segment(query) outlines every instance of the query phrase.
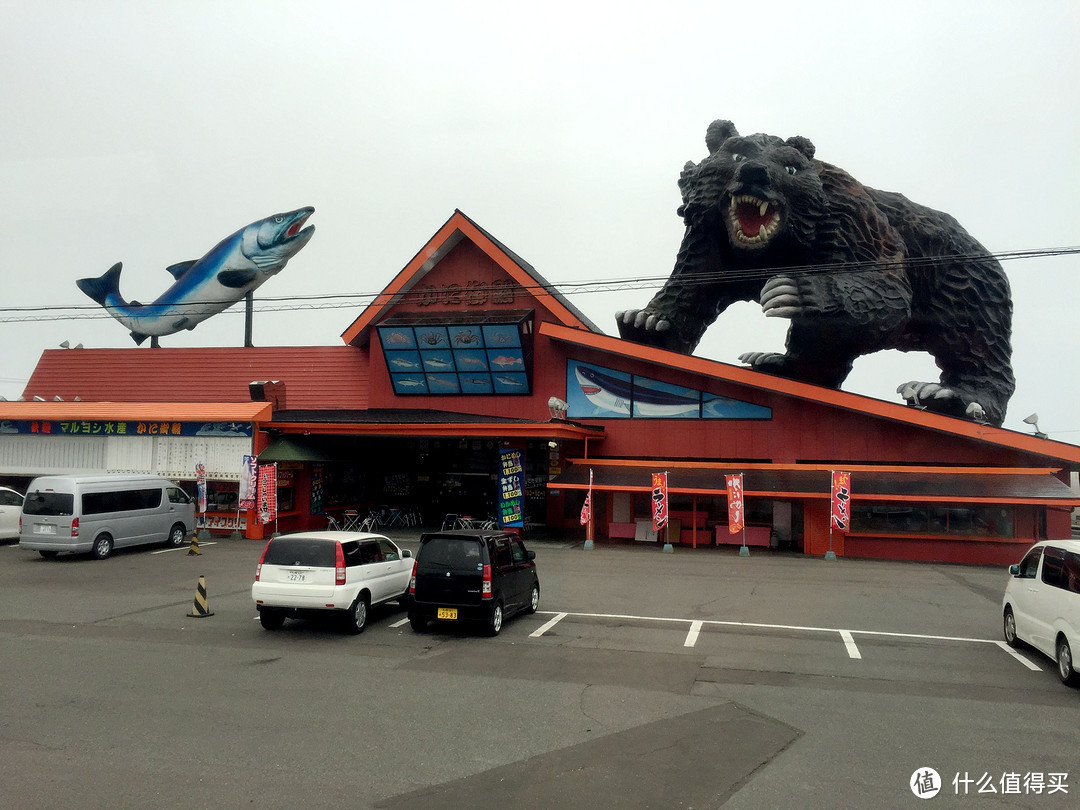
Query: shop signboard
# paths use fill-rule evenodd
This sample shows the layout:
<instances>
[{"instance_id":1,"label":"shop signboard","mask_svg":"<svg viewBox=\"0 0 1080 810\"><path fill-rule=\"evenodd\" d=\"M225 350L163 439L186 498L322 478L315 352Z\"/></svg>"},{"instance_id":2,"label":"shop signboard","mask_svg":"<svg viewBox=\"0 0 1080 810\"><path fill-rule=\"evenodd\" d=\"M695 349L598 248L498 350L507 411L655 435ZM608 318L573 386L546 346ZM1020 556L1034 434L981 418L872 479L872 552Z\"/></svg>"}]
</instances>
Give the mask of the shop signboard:
<instances>
[{"instance_id":1,"label":"shop signboard","mask_svg":"<svg viewBox=\"0 0 1080 810\"><path fill-rule=\"evenodd\" d=\"M668 473L652 473L653 524L653 529L658 532L668 524Z\"/></svg>"},{"instance_id":2,"label":"shop signboard","mask_svg":"<svg viewBox=\"0 0 1080 810\"><path fill-rule=\"evenodd\" d=\"M277 468L275 464L268 464L259 466L258 483L258 504L259 522L265 524L277 520Z\"/></svg>"},{"instance_id":3,"label":"shop signboard","mask_svg":"<svg viewBox=\"0 0 1080 810\"><path fill-rule=\"evenodd\" d=\"M257 457L252 455L243 455L239 485L239 494L238 509L243 510L250 510L256 507L256 496L258 485L258 468Z\"/></svg>"},{"instance_id":4,"label":"shop signboard","mask_svg":"<svg viewBox=\"0 0 1080 810\"><path fill-rule=\"evenodd\" d=\"M741 473L725 475L728 504L728 525L730 534L736 534L743 530L745 523L743 477Z\"/></svg>"},{"instance_id":5,"label":"shop signboard","mask_svg":"<svg viewBox=\"0 0 1080 810\"><path fill-rule=\"evenodd\" d=\"M89 436L177 436L210 438L233 437L252 437L252 423L230 421L218 422L141 421L127 420L4 420L0 425L0 433L18 435Z\"/></svg>"},{"instance_id":6,"label":"shop signboard","mask_svg":"<svg viewBox=\"0 0 1080 810\"><path fill-rule=\"evenodd\" d=\"M523 461L524 451L520 448L505 448L500 451L499 499L499 524L504 527L521 527L524 523L524 468Z\"/></svg>"},{"instance_id":7,"label":"shop signboard","mask_svg":"<svg viewBox=\"0 0 1080 810\"><path fill-rule=\"evenodd\" d=\"M831 526L838 531L847 531L850 519L850 500L851 496L850 477L850 472L832 471L831 498L832 505L831 514Z\"/></svg>"}]
</instances>

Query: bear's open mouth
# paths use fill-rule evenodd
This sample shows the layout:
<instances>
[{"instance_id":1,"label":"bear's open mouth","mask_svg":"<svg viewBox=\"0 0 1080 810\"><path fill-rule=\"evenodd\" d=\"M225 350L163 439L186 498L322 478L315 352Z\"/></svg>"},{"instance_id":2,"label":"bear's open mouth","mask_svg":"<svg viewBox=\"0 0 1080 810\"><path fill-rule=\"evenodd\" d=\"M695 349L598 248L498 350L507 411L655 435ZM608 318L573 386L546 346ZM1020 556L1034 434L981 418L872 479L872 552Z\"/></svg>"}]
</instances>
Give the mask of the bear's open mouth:
<instances>
[{"instance_id":1,"label":"bear's open mouth","mask_svg":"<svg viewBox=\"0 0 1080 810\"><path fill-rule=\"evenodd\" d=\"M731 196L728 208L728 216L729 230L733 239L738 245L746 247L759 247L764 245L776 234L780 227L780 214L775 205L750 195L743 194Z\"/></svg>"}]
</instances>

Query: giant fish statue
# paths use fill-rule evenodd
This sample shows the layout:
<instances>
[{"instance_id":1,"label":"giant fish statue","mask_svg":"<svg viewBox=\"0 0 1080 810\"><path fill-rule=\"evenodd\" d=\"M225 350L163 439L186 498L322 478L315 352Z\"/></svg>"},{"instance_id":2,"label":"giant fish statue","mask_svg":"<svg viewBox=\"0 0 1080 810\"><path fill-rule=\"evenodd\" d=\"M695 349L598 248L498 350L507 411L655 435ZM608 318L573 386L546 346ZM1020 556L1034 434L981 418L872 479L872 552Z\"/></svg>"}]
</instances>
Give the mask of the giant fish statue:
<instances>
[{"instance_id":1,"label":"giant fish statue","mask_svg":"<svg viewBox=\"0 0 1080 810\"><path fill-rule=\"evenodd\" d=\"M203 321L227 309L283 269L289 260L307 244L314 232L314 226L302 227L315 208L305 207L291 212L276 214L250 224L223 240L200 259L183 262L166 268L176 281L150 305L125 301L118 290L122 263L118 262L101 277L78 279L77 286L127 328L135 342L140 345L149 337L168 335L185 329L190 330Z\"/></svg>"}]
</instances>

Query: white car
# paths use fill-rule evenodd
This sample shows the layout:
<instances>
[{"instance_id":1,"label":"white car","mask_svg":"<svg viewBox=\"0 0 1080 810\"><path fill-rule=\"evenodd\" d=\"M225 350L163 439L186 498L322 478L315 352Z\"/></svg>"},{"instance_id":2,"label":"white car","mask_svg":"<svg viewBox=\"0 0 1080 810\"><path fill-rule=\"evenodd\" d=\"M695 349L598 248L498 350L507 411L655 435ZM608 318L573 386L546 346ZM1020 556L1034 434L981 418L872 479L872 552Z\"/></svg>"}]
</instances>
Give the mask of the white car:
<instances>
[{"instance_id":1,"label":"white car","mask_svg":"<svg viewBox=\"0 0 1080 810\"><path fill-rule=\"evenodd\" d=\"M1038 543L1029 550L1019 564L1011 566L1002 604L1004 635L1007 643L1016 648L1023 641L1056 661L1059 677L1065 685L1080 686L1080 676L1075 667L1075 651L1080 650L1080 540L1049 540Z\"/></svg>"},{"instance_id":2,"label":"white car","mask_svg":"<svg viewBox=\"0 0 1080 810\"><path fill-rule=\"evenodd\" d=\"M403 550L385 536L362 532L325 531L282 535L272 538L265 547L258 565L252 591L262 626L269 630L280 629L286 618L304 618L333 617L342 619L346 631L356 634L364 631L370 607L393 600L404 606L408 598L413 559L410 550Z\"/></svg>"},{"instance_id":3,"label":"white car","mask_svg":"<svg viewBox=\"0 0 1080 810\"><path fill-rule=\"evenodd\" d=\"M17 539L20 535L20 522L24 500L24 496L12 489L5 487L0 487L0 540Z\"/></svg>"}]
</instances>

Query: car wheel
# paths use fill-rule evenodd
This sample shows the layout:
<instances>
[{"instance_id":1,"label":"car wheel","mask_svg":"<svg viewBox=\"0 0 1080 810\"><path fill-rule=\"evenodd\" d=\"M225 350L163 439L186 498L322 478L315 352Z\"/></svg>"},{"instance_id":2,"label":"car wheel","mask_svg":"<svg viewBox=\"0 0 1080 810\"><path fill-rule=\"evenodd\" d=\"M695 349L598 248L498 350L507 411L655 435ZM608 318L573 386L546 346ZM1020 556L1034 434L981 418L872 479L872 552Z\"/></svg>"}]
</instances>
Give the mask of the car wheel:
<instances>
[{"instance_id":1,"label":"car wheel","mask_svg":"<svg viewBox=\"0 0 1080 810\"><path fill-rule=\"evenodd\" d=\"M40 556L46 559L53 559L57 556L58 552L54 550L39 550Z\"/></svg>"},{"instance_id":2,"label":"car wheel","mask_svg":"<svg viewBox=\"0 0 1080 810\"><path fill-rule=\"evenodd\" d=\"M185 527L181 524L176 524L171 528L167 542L167 545L177 549L183 545L186 534Z\"/></svg>"},{"instance_id":3,"label":"car wheel","mask_svg":"<svg viewBox=\"0 0 1080 810\"><path fill-rule=\"evenodd\" d=\"M428 621L419 616L411 614L409 616L409 622L412 628L416 632L426 632Z\"/></svg>"},{"instance_id":4,"label":"car wheel","mask_svg":"<svg viewBox=\"0 0 1080 810\"><path fill-rule=\"evenodd\" d=\"M107 534L101 534L94 542L91 552L93 558L101 560L108 558L113 550L113 539Z\"/></svg>"},{"instance_id":5,"label":"car wheel","mask_svg":"<svg viewBox=\"0 0 1080 810\"><path fill-rule=\"evenodd\" d=\"M531 614L536 612L538 608L540 595L539 586L537 582L532 585L530 596L530 601L528 607L526 608L527 612Z\"/></svg>"},{"instance_id":6,"label":"car wheel","mask_svg":"<svg viewBox=\"0 0 1080 810\"><path fill-rule=\"evenodd\" d=\"M1016 634L1016 629L1015 618L1011 607L1006 607L1004 612L1003 625L1003 631L1006 642L1010 647L1015 648L1020 647L1021 643Z\"/></svg>"},{"instance_id":7,"label":"car wheel","mask_svg":"<svg viewBox=\"0 0 1080 810\"><path fill-rule=\"evenodd\" d=\"M1058 673L1060 679L1065 685L1072 686L1080 685L1080 676L1074 668L1074 664L1070 645L1067 639L1063 636L1059 638L1056 646Z\"/></svg>"},{"instance_id":8,"label":"car wheel","mask_svg":"<svg viewBox=\"0 0 1080 810\"><path fill-rule=\"evenodd\" d=\"M500 632L502 628L504 615L502 603L496 602L492 608L488 628L490 636L497 636Z\"/></svg>"},{"instance_id":9,"label":"car wheel","mask_svg":"<svg viewBox=\"0 0 1080 810\"><path fill-rule=\"evenodd\" d=\"M362 593L357 598L348 612L346 619L346 631L354 635L362 633L365 629L368 612L368 601Z\"/></svg>"},{"instance_id":10,"label":"car wheel","mask_svg":"<svg viewBox=\"0 0 1080 810\"><path fill-rule=\"evenodd\" d=\"M278 611L264 609L259 611L260 622L263 628L271 631L280 629L283 625L285 620L284 614Z\"/></svg>"}]
</instances>

